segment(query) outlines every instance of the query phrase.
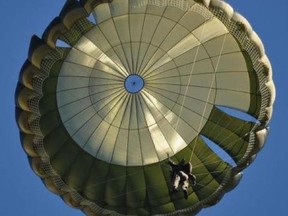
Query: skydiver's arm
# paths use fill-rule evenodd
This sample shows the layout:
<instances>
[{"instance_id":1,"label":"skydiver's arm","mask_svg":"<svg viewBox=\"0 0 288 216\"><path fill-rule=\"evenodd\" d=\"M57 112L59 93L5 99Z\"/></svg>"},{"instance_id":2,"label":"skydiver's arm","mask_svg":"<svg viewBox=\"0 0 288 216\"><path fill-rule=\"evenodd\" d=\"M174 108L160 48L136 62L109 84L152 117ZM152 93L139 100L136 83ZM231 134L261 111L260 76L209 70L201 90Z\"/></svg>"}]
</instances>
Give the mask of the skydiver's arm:
<instances>
[{"instance_id":1,"label":"skydiver's arm","mask_svg":"<svg viewBox=\"0 0 288 216\"><path fill-rule=\"evenodd\" d=\"M167 165L168 163L170 165L172 169L176 167L177 166L175 162L171 160L170 155L169 157L169 153L168 155L167 153L168 157Z\"/></svg>"}]
</instances>

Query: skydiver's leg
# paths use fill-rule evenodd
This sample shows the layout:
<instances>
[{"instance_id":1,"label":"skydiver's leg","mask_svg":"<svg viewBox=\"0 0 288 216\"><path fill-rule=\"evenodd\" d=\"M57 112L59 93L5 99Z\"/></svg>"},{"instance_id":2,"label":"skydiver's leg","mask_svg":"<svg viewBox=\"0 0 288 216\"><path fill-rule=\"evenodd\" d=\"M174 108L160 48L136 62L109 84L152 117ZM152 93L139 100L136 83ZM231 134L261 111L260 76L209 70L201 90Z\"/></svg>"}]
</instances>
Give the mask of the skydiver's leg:
<instances>
[{"instance_id":1,"label":"skydiver's leg","mask_svg":"<svg viewBox=\"0 0 288 216\"><path fill-rule=\"evenodd\" d=\"M188 173L187 173L189 177L189 179L192 185L195 185L196 183L196 176L192 174L192 165L190 161L189 164L188 162L186 168Z\"/></svg>"},{"instance_id":2,"label":"skydiver's leg","mask_svg":"<svg viewBox=\"0 0 288 216\"><path fill-rule=\"evenodd\" d=\"M186 181L183 181L182 189L185 191L188 191L189 184L188 180L184 180Z\"/></svg>"},{"instance_id":3,"label":"skydiver's leg","mask_svg":"<svg viewBox=\"0 0 288 216\"><path fill-rule=\"evenodd\" d=\"M180 179L181 179L179 175L175 174L174 176L173 183L173 191L171 192L177 192L177 188L179 187Z\"/></svg>"},{"instance_id":4,"label":"skydiver's leg","mask_svg":"<svg viewBox=\"0 0 288 216\"><path fill-rule=\"evenodd\" d=\"M188 197L188 193L189 181L189 176L185 173L182 171L180 172L181 178L182 188L184 195L185 199L189 198Z\"/></svg>"},{"instance_id":5,"label":"skydiver's leg","mask_svg":"<svg viewBox=\"0 0 288 216\"><path fill-rule=\"evenodd\" d=\"M188 181L189 179L189 177L185 172L181 171L180 170L179 174L181 178L181 181L185 182L183 181Z\"/></svg>"},{"instance_id":6,"label":"skydiver's leg","mask_svg":"<svg viewBox=\"0 0 288 216\"><path fill-rule=\"evenodd\" d=\"M188 197L188 191L189 183L188 179L184 181L183 182L182 187L185 199L189 198Z\"/></svg>"}]
</instances>

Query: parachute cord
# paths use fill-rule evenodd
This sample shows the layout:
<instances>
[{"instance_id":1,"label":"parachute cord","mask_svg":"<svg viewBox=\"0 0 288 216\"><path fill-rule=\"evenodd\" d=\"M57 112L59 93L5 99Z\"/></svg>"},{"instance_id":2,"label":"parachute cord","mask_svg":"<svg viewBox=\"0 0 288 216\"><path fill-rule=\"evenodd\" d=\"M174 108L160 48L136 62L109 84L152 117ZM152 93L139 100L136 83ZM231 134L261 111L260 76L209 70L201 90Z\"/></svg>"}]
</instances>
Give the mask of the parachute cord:
<instances>
[{"instance_id":1,"label":"parachute cord","mask_svg":"<svg viewBox=\"0 0 288 216\"><path fill-rule=\"evenodd\" d=\"M221 48L219 57L218 57L216 65L214 71L214 77L212 79L209 90L207 97L205 102L206 102L202 113L201 118L197 132L199 133L203 123L204 117L204 115L207 109L207 104L209 100L212 90L212 88L216 81L216 75L218 68L219 64L223 51L227 36L227 33L225 33ZM189 161L191 162L192 159L194 154L198 139L198 137L197 135L196 140L193 146ZM190 79L189 81L188 85L190 83ZM184 103L183 104L184 106Z\"/></svg>"}]
</instances>

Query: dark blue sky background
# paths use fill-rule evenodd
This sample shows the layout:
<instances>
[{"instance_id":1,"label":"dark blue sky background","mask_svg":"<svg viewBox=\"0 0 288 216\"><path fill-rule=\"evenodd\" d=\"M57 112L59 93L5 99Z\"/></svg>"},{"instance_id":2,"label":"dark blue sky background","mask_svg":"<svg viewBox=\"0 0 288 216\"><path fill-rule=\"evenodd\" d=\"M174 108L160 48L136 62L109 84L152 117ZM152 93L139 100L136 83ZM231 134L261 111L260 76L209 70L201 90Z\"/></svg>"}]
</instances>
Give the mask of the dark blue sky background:
<instances>
[{"instance_id":1,"label":"dark blue sky background","mask_svg":"<svg viewBox=\"0 0 288 216\"><path fill-rule=\"evenodd\" d=\"M29 216L77 216L84 215L80 211L70 208L57 196L48 191L38 177L32 172L26 156L20 144L18 129L15 121L14 106L14 93L20 69L27 57L30 39L33 34L40 36L52 19L57 16L65 1L61 0L32 0L26 1L22 0L10 1L0 0L0 12L1 16L0 23L1 31L0 36L1 40L0 59L0 88L1 108L0 117L1 121L0 180L1 189L0 202L0 216L14 216L18 215ZM264 0L228 0L233 8L247 18L264 43L267 54L272 64L274 80L277 92L270 132L265 148L261 151L254 163L245 170L243 179L235 190L225 195L218 205L202 210L198 215L203 216L243 216L272 216L283 216L288 215L287 162L286 158L288 151L287 138L288 102L288 58L287 54L288 46L288 0L276 0L272 1Z\"/></svg>"}]
</instances>

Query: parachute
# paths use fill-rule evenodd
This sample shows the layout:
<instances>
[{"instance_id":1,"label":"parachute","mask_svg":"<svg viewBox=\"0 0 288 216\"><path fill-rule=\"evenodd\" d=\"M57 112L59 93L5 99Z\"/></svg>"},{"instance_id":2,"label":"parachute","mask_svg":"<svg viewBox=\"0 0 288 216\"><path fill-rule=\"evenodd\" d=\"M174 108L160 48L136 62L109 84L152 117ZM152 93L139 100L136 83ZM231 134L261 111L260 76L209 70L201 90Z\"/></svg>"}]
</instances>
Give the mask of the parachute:
<instances>
[{"instance_id":1,"label":"parachute","mask_svg":"<svg viewBox=\"0 0 288 216\"><path fill-rule=\"evenodd\" d=\"M48 189L59 196L70 206L78 208L88 215L194 215L203 208L216 204L224 194L236 187L242 176L242 171L249 166L263 146L268 132L275 94L271 67L262 43L245 18L235 12L229 4L218 0L68 0L60 13L49 25L41 38L32 36L28 57L21 70L15 96L16 102L16 117L23 147L28 156L32 169L42 180ZM171 183L167 166L168 154L176 162L184 158L193 164L193 173L197 179L196 184L189 187L187 200L181 193L169 193ZM225 151L225 158L220 154Z\"/></svg>"}]
</instances>

